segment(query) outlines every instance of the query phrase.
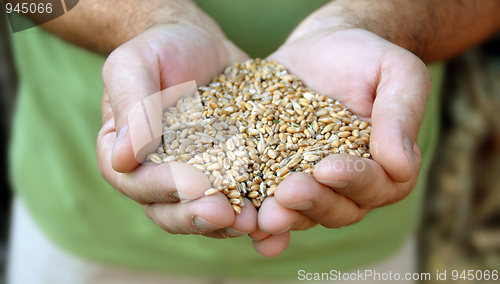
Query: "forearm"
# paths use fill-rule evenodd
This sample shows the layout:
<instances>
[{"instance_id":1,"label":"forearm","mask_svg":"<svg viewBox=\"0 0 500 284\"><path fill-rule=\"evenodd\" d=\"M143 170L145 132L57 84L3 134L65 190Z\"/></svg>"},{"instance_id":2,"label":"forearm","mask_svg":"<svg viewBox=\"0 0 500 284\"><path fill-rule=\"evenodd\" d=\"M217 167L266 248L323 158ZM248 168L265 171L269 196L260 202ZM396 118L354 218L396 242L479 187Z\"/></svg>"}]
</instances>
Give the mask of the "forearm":
<instances>
[{"instance_id":1,"label":"forearm","mask_svg":"<svg viewBox=\"0 0 500 284\"><path fill-rule=\"evenodd\" d=\"M105 54L109 53L119 46L151 27L160 24L196 25L210 30L220 36L224 35L216 23L200 10L196 4L188 0L155 0L151 1L133 0L81 0L78 5L65 15L42 25L42 27L68 41L94 51Z\"/></svg>"},{"instance_id":2,"label":"forearm","mask_svg":"<svg viewBox=\"0 0 500 284\"><path fill-rule=\"evenodd\" d=\"M307 34L329 29L348 28L359 28L368 30L386 39L411 51L427 63L452 57L477 44L500 29L500 0L417 0L337 0L329 3L318 10L303 21L289 39L290 42Z\"/></svg>"}]
</instances>

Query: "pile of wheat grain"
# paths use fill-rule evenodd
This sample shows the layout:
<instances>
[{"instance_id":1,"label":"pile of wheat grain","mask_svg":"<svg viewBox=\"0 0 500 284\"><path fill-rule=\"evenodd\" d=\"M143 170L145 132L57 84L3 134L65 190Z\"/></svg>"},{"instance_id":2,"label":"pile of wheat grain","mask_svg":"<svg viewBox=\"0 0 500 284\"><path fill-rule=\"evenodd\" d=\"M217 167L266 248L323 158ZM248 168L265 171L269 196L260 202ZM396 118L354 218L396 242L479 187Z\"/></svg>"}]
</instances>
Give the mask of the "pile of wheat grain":
<instances>
[{"instance_id":1,"label":"pile of wheat grain","mask_svg":"<svg viewBox=\"0 0 500 284\"><path fill-rule=\"evenodd\" d=\"M237 214L244 204L243 197L247 197L255 207L259 208L266 197L273 195L279 183L294 172L313 173L314 165L327 155L344 153L370 159L369 146L371 127L369 123L356 117L341 103L304 87L300 79L290 73L280 64L259 59L254 59L228 67L223 74L214 77L211 84L199 88L198 94L180 99L175 106L168 108L164 114L162 145L157 152L149 155L147 160L159 164L177 161L189 164L204 172L211 181L212 187L204 193L210 195L220 191L227 196Z\"/></svg>"}]
</instances>

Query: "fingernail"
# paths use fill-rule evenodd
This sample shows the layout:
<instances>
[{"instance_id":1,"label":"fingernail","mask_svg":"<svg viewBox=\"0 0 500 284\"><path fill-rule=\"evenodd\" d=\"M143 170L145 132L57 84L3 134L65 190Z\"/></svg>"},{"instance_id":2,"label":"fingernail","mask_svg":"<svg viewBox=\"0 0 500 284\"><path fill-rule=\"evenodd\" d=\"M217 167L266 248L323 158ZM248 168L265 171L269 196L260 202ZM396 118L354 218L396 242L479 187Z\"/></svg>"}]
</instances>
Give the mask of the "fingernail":
<instances>
[{"instance_id":1,"label":"fingernail","mask_svg":"<svg viewBox=\"0 0 500 284\"><path fill-rule=\"evenodd\" d=\"M193 224L197 227L202 230L211 231L215 230L220 229L220 226L215 225L209 222L198 216L195 216L193 220Z\"/></svg>"},{"instance_id":2,"label":"fingernail","mask_svg":"<svg viewBox=\"0 0 500 284\"><path fill-rule=\"evenodd\" d=\"M246 234L242 232L241 232L230 227L227 227L223 229L227 232L226 233L232 236L241 236Z\"/></svg>"},{"instance_id":3,"label":"fingernail","mask_svg":"<svg viewBox=\"0 0 500 284\"><path fill-rule=\"evenodd\" d=\"M180 200L178 194L178 192L176 191L172 192L170 192L169 195L168 202L179 202Z\"/></svg>"},{"instance_id":4,"label":"fingernail","mask_svg":"<svg viewBox=\"0 0 500 284\"><path fill-rule=\"evenodd\" d=\"M323 184L328 186L328 187L340 189L345 188L350 185L350 183L346 181L335 181L327 180L317 179L317 181Z\"/></svg>"},{"instance_id":5,"label":"fingernail","mask_svg":"<svg viewBox=\"0 0 500 284\"><path fill-rule=\"evenodd\" d=\"M331 187L340 189L342 188L346 188L350 183L346 181L331 181L328 183L329 187Z\"/></svg>"},{"instance_id":6,"label":"fingernail","mask_svg":"<svg viewBox=\"0 0 500 284\"><path fill-rule=\"evenodd\" d=\"M296 204L285 206L288 208L296 210L308 210L312 208L313 206L313 202L309 200Z\"/></svg>"},{"instance_id":7,"label":"fingernail","mask_svg":"<svg viewBox=\"0 0 500 284\"><path fill-rule=\"evenodd\" d=\"M128 129L128 125L124 127L119 131L119 132L117 136L114 144L113 149L114 150L118 144L122 141L125 136L126 133Z\"/></svg>"},{"instance_id":8,"label":"fingernail","mask_svg":"<svg viewBox=\"0 0 500 284\"><path fill-rule=\"evenodd\" d=\"M275 234L277 234L275 235L280 234L288 231L293 227L294 223L293 222L288 228L276 233L272 233Z\"/></svg>"},{"instance_id":9,"label":"fingernail","mask_svg":"<svg viewBox=\"0 0 500 284\"><path fill-rule=\"evenodd\" d=\"M413 173L413 146L410 141L406 136L404 136L403 141L404 150L406 153L410 161L411 167Z\"/></svg>"}]
</instances>

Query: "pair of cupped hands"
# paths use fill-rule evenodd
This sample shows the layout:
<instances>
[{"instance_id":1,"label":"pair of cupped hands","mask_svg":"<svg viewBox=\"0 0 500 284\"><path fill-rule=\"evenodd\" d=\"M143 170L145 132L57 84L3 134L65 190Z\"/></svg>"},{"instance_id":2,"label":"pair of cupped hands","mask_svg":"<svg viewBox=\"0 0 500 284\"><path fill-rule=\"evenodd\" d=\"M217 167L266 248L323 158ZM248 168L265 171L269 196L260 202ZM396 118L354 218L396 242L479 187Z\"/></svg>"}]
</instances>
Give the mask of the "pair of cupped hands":
<instances>
[{"instance_id":1,"label":"pair of cupped hands","mask_svg":"<svg viewBox=\"0 0 500 284\"><path fill-rule=\"evenodd\" d=\"M111 53L104 66L102 75L105 87L102 102L103 126L98 136L97 151L100 172L112 186L141 205L145 213L162 229L171 234L195 234L215 238L227 238L248 235L252 240L255 251L267 257L275 257L285 250L290 240L290 230L306 230L318 224L328 228L338 228L359 222L367 213L376 208L394 203L406 197L416 185L422 156L416 142L430 87L430 81L426 65L410 52L366 30L345 28L326 28L301 32L296 30L292 35L268 60L275 60L302 79L306 86L342 102L359 117L370 121L372 125L371 144L373 160L346 155L330 155L314 167L314 174L294 173L279 185L274 196L266 199L258 212L247 199L241 213L236 215L226 197L220 192L210 196L204 196L204 191L210 188L210 182L203 172L189 165L175 162L152 167L137 162L132 148L127 115L130 109L141 100L166 88L193 80L200 86L209 83L212 77L233 63L248 60L248 56L231 42L214 26L175 24L166 24L153 27L124 44ZM189 202L181 202L175 193L179 187L186 188L199 197Z\"/></svg>"}]
</instances>

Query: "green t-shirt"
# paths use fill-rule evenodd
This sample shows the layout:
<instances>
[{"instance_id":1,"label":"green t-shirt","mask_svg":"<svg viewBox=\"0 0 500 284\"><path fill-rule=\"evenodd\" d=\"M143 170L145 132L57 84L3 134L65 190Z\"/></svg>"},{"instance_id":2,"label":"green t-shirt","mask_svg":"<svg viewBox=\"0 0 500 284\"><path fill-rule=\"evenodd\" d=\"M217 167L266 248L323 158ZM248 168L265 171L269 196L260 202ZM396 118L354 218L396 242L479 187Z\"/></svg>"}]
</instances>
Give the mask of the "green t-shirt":
<instances>
[{"instance_id":1,"label":"green t-shirt","mask_svg":"<svg viewBox=\"0 0 500 284\"><path fill-rule=\"evenodd\" d=\"M197 236L171 235L163 231L144 214L140 205L124 196L107 184L98 172L96 156L96 137L101 125L100 107L102 90L101 71L105 58L63 41L38 27L12 35L19 76L19 90L10 151L10 174L14 189L44 233L58 245L75 254L90 259L123 266L155 270L177 275L212 276L236 278L297 279L297 271L303 269L309 272L324 272L333 269L344 271L374 262L395 252L418 226L424 188L437 135L438 101L437 92L442 73L441 65L429 67L435 85L427 106L426 113L419 138L423 159L418 185L408 197L399 203L372 211L358 224L338 229L326 229L320 226L306 231L293 232L290 246L279 256L272 259L264 258L255 252L248 237L220 240ZM252 56L264 57L278 47L300 20L327 1L293 1L249 1L212 0L200 2L200 6L216 19L231 39Z\"/></svg>"}]
</instances>

